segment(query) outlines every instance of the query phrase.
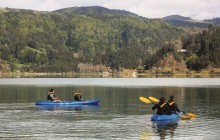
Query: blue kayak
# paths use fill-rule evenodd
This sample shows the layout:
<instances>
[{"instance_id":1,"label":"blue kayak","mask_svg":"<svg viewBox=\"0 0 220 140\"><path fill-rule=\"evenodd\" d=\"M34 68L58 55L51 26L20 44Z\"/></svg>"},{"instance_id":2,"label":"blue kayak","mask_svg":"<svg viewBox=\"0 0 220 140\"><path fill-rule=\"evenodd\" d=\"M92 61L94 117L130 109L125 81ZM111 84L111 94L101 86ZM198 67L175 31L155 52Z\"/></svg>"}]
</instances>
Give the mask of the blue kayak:
<instances>
[{"instance_id":1,"label":"blue kayak","mask_svg":"<svg viewBox=\"0 0 220 140\"><path fill-rule=\"evenodd\" d=\"M151 118L151 122L152 121L159 123L177 123L178 122L180 118L179 115L175 114L167 115L158 115L154 114Z\"/></svg>"},{"instance_id":2,"label":"blue kayak","mask_svg":"<svg viewBox=\"0 0 220 140\"><path fill-rule=\"evenodd\" d=\"M100 108L99 104L95 105L37 105L37 108L41 110L46 110L50 111L59 110L74 110L79 111L83 109L89 109L91 110L100 109Z\"/></svg>"},{"instance_id":3,"label":"blue kayak","mask_svg":"<svg viewBox=\"0 0 220 140\"><path fill-rule=\"evenodd\" d=\"M95 105L99 104L100 100L101 99L93 99L91 100L76 101L66 101L60 102L46 101L39 101L35 102L35 105L59 105L63 106L68 105L66 106L73 105Z\"/></svg>"}]
</instances>

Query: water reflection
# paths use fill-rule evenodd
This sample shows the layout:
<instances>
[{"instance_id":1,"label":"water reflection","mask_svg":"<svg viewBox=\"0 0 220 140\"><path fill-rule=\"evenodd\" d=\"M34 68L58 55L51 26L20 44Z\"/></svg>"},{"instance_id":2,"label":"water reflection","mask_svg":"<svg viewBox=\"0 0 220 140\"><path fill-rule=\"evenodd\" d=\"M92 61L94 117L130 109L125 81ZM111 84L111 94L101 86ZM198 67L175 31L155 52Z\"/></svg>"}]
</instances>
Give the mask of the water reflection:
<instances>
[{"instance_id":1,"label":"water reflection","mask_svg":"<svg viewBox=\"0 0 220 140\"><path fill-rule=\"evenodd\" d=\"M164 124L159 124L159 125L153 122L151 123L153 124L148 124L149 126L143 129L141 134L140 136L140 140L151 140L158 139L158 138L162 140L167 139L174 139L175 135L175 132L178 126L178 123ZM155 135L158 137L157 139L155 136ZM151 128L148 127L151 126Z\"/></svg>"},{"instance_id":2,"label":"water reflection","mask_svg":"<svg viewBox=\"0 0 220 140\"><path fill-rule=\"evenodd\" d=\"M174 123L172 124L168 124L160 125L156 125L156 127L154 129L155 133L159 135L161 140L168 138L168 136L171 140L174 136L174 133L177 127L178 127L178 123Z\"/></svg>"}]
</instances>

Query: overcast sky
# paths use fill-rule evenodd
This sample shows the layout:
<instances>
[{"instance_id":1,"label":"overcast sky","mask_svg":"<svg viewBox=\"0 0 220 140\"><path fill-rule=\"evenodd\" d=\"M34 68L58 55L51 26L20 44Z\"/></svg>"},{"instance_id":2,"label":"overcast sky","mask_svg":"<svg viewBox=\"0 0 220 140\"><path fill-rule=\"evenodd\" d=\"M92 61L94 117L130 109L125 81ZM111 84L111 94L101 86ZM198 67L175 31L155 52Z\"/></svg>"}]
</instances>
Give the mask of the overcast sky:
<instances>
[{"instance_id":1,"label":"overcast sky","mask_svg":"<svg viewBox=\"0 0 220 140\"><path fill-rule=\"evenodd\" d=\"M186 17L190 17L198 20L209 19L217 17L220 17L220 0L0 0L0 7L16 8L23 9L29 9L43 11L51 11L69 7L73 7L78 6L76 7L87 6L100 6L112 9L126 10L147 18L161 18L170 15L178 14Z\"/></svg>"}]
</instances>

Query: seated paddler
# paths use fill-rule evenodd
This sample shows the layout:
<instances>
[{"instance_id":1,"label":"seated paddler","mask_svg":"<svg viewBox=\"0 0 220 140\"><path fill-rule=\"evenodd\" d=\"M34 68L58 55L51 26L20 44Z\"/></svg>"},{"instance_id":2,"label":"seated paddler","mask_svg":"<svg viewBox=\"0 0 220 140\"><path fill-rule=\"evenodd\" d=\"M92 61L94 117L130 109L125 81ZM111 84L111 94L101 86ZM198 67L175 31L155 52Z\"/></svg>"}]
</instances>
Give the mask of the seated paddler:
<instances>
[{"instance_id":1,"label":"seated paddler","mask_svg":"<svg viewBox=\"0 0 220 140\"><path fill-rule=\"evenodd\" d=\"M83 101L82 96L79 89L77 90L76 91L74 95L74 100L77 101L82 101L82 99Z\"/></svg>"},{"instance_id":2,"label":"seated paddler","mask_svg":"<svg viewBox=\"0 0 220 140\"><path fill-rule=\"evenodd\" d=\"M47 100L55 102L61 102L61 100L60 100L58 99L60 98L55 96L55 92L54 89L50 89L48 93Z\"/></svg>"},{"instance_id":3,"label":"seated paddler","mask_svg":"<svg viewBox=\"0 0 220 140\"><path fill-rule=\"evenodd\" d=\"M170 109L173 113L178 113L182 111L177 107L179 106L175 103L174 98L174 96L172 95L171 94L170 99L168 102L168 105Z\"/></svg>"},{"instance_id":4,"label":"seated paddler","mask_svg":"<svg viewBox=\"0 0 220 140\"><path fill-rule=\"evenodd\" d=\"M172 113L167 104L165 101L165 99L166 98L162 97L160 98L160 102L156 104L152 107L152 111L153 110L157 109L157 115L171 115Z\"/></svg>"}]
</instances>

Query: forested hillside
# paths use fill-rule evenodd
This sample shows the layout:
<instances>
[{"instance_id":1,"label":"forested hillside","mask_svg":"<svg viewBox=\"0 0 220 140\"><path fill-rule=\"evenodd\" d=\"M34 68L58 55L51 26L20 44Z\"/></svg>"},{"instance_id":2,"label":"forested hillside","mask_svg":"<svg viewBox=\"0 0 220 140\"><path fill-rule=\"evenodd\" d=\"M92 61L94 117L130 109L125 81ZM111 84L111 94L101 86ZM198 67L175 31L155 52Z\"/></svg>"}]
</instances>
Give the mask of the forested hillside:
<instances>
[{"instance_id":1,"label":"forested hillside","mask_svg":"<svg viewBox=\"0 0 220 140\"><path fill-rule=\"evenodd\" d=\"M157 73L159 71L167 73L172 73L176 71L183 71L187 72L189 70L197 71L198 72L202 70L208 70L208 73L218 73L219 75L220 59L220 28L218 27L214 27L213 25L209 25L209 29L203 31L196 34L192 34L182 38L182 45L181 43L182 48L181 50L177 50L177 45L174 44L176 43L170 43L165 45L158 50L156 54L154 54L151 58L150 63L146 63L146 66L150 69Z\"/></svg>"},{"instance_id":2,"label":"forested hillside","mask_svg":"<svg viewBox=\"0 0 220 140\"><path fill-rule=\"evenodd\" d=\"M187 63L187 67L190 69L198 70L205 69L209 67L213 67L218 68L220 67L220 28L217 28L211 25L210 25L208 29L209 30L205 30L195 35L188 36L188 37L183 40L183 48L187 49L188 51Z\"/></svg>"},{"instance_id":3,"label":"forested hillside","mask_svg":"<svg viewBox=\"0 0 220 140\"><path fill-rule=\"evenodd\" d=\"M17 70L24 71L47 72L57 72L78 71L79 64L89 64L106 66L118 70L120 67L134 69L138 67L136 66L152 63L150 58L165 44L173 40L179 39L180 37L185 35L184 31L173 26L159 19L148 19L123 11L119 11L109 12L109 9L98 7L88 7L88 13L73 12L76 10L64 9L69 11L60 10L52 12L44 12L27 10L13 9L0 9L0 52L1 66L0 71L5 66L9 67L13 71ZM96 14L95 10L102 10L102 14Z\"/></svg>"}]
</instances>

